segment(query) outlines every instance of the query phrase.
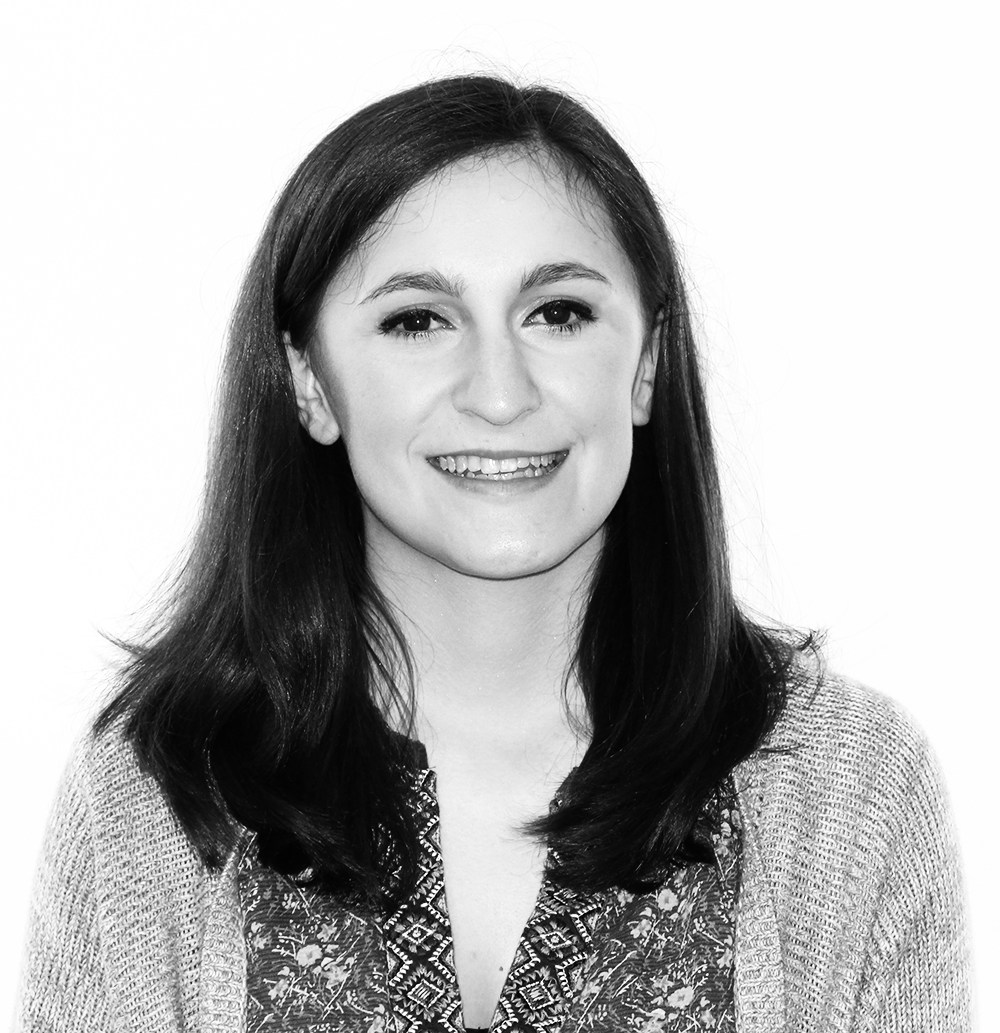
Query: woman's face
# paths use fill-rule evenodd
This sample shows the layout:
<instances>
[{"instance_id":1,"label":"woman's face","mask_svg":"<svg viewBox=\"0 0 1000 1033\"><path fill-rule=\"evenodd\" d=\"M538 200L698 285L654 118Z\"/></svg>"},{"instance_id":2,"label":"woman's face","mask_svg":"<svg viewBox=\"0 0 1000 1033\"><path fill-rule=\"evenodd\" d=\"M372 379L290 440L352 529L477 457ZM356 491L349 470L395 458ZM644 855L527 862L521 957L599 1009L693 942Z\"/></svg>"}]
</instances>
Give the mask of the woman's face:
<instances>
[{"instance_id":1,"label":"woman's face","mask_svg":"<svg viewBox=\"0 0 1000 1033\"><path fill-rule=\"evenodd\" d=\"M604 523L623 488L631 460L632 426L648 420L653 366L636 281L599 205L567 187L562 175L537 160L510 155L455 165L405 196L372 238L334 277L325 295L315 333L304 352L288 347L303 424L316 440L328 444L342 436L363 502L367 545L389 566L441 564L464 575L505 580L547 571L573 555L594 555L600 548Z\"/></svg>"}]
</instances>

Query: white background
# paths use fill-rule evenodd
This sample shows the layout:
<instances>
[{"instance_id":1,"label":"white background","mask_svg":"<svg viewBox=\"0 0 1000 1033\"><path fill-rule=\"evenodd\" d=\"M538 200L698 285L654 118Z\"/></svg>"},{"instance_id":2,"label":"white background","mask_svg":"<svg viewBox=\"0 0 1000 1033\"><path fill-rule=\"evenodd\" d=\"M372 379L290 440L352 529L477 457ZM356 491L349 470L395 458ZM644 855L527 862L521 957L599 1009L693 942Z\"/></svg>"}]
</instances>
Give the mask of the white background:
<instances>
[{"instance_id":1,"label":"white background","mask_svg":"<svg viewBox=\"0 0 1000 1033\"><path fill-rule=\"evenodd\" d=\"M985 987L998 964L994 795L987 786L996 755L996 445L998 232L996 123L998 39L985 2L686 3L624 4L538 3L472 4L286 3L7 2L0 25L2 122L2 325L3 719L0 736L6 934L0 939L0 1017L10 1014L30 882L48 807L68 751L106 687L113 654L100 632L125 633L191 530L202 479L211 400L225 324L241 271L278 189L309 147L361 104L430 76L486 67L565 86L589 101L619 135L659 192L690 272L717 425L740 593L758 610L798 625L829 628L832 664L898 698L926 729L943 764L961 837L977 963Z\"/></svg>"}]
</instances>

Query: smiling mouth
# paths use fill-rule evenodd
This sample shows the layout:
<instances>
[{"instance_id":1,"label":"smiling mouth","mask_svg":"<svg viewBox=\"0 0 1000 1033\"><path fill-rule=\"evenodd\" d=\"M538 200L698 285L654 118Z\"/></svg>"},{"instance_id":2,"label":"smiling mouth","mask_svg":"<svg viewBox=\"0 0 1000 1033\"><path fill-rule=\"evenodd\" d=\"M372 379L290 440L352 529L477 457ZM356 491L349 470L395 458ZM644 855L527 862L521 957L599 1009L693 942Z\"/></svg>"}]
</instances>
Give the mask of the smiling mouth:
<instances>
[{"instance_id":1,"label":"smiling mouth","mask_svg":"<svg viewBox=\"0 0 1000 1033\"><path fill-rule=\"evenodd\" d=\"M497 458L472 454L439 455L427 458L430 464L444 473L463 479L501 481L544 477L556 469L567 458L568 450L553 452Z\"/></svg>"}]
</instances>

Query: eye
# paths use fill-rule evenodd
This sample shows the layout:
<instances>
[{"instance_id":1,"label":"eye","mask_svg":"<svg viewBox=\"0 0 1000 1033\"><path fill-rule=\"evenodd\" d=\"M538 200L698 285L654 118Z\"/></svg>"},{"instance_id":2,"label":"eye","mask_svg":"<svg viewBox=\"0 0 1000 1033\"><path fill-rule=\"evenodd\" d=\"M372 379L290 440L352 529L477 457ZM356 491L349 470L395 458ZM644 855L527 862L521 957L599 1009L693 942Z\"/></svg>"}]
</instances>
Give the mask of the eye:
<instances>
[{"instance_id":1,"label":"eye","mask_svg":"<svg viewBox=\"0 0 1000 1033\"><path fill-rule=\"evenodd\" d=\"M450 327L449 323L430 309L418 308L412 308L389 317L381 322L378 328L380 333L408 338L421 338L426 337L435 332L435 322L445 328Z\"/></svg>"},{"instance_id":2,"label":"eye","mask_svg":"<svg viewBox=\"0 0 1000 1033\"><path fill-rule=\"evenodd\" d=\"M556 333L578 333L584 324L594 322L595 318L592 309L585 304L564 299L557 299L545 303L533 311L526 321L526 325L538 325Z\"/></svg>"}]
</instances>

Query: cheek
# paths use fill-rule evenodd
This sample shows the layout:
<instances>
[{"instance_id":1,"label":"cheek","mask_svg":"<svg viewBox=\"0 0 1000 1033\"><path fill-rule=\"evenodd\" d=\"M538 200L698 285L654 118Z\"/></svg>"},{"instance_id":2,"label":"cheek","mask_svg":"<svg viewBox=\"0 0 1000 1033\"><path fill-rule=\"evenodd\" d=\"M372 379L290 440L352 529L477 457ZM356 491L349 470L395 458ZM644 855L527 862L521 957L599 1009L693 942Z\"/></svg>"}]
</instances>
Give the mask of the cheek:
<instances>
[{"instance_id":1,"label":"cheek","mask_svg":"<svg viewBox=\"0 0 1000 1033\"><path fill-rule=\"evenodd\" d=\"M601 364L601 376L591 382L587 392L585 408L579 411L585 446L582 458L586 466L587 488L583 497L588 501L583 506L592 519L606 518L625 486L632 460L633 442L632 397L633 371L617 360Z\"/></svg>"},{"instance_id":2,"label":"cheek","mask_svg":"<svg viewBox=\"0 0 1000 1033\"><path fill-rule=\"evenodd\" d=\"M335 367L329 366L324 370L324 385L349 453L367 446L372 439L382 439L398 414L400 399L392 390L387 378L379 375L374 371L353 367L349 364L340 364Z\"/></svg>"},{"instance_id":3,"label":"cheek","mask_svg":"<svg viewBox=\"0 0 1000 1033\"><path fill-rule=\"evenodd\" d=\"M428 406L423 391L413 377L403 377L398 370L380 368L359 370L347 368L331 379L333 404L355 480L364 493L371 494L393 483L392 473L400 464L408 461L410 445L417 430L425 419Z\"/></svg>"},{"instance_id":4,"label":"cheek","mask_svg":"<svg viewBox=\"0 0 1000 1033\"><path fill-rule=\"evenodd\" d=\"M600 445L602 451L630 454L632 435L632 393L633 371L613 355L603 362L592 365L585 377L581 376L567 394L568 401L573 405L579 425L585 437Z\"/></svg>"}]
</instances>

